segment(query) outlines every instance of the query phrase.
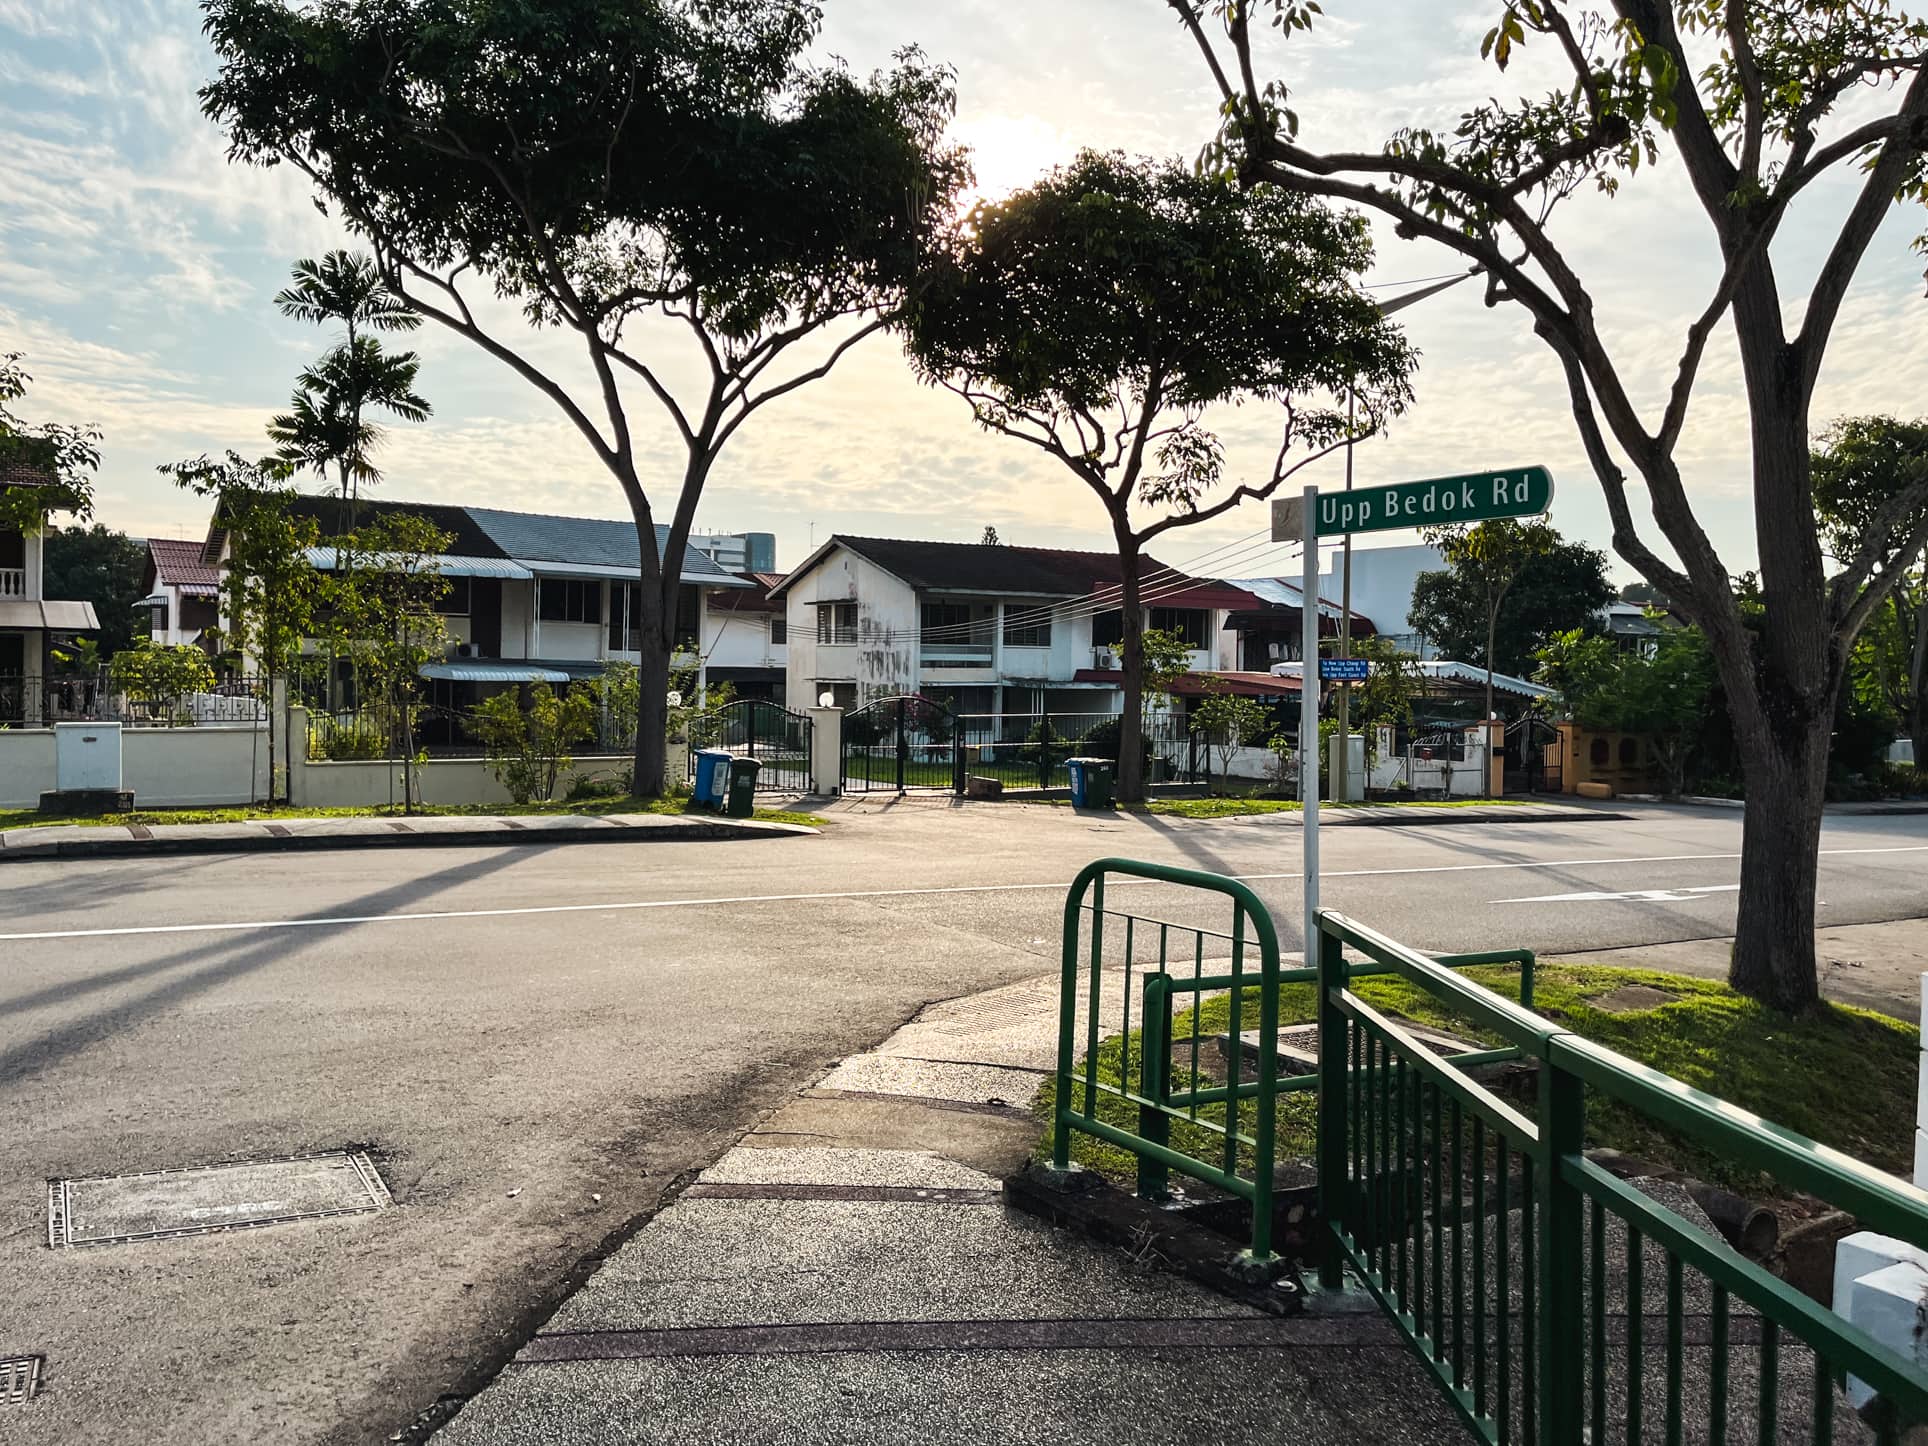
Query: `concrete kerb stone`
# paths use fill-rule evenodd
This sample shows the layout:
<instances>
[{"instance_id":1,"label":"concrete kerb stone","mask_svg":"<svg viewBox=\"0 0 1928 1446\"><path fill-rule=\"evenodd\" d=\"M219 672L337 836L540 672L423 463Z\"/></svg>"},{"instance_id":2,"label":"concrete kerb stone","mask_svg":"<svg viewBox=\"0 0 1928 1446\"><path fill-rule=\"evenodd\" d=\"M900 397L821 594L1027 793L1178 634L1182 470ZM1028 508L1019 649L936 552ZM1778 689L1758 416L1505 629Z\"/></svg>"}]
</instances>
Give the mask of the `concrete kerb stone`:
<instances>
[{"instance_id":1,"label":"concrete kerb stone","mask_svg":"<svg viewBox=\"0 0 1928 1446\"><path fill-rule=\"evenodd\" d=\"M750 820L654 815L606 815L582 817L449 817L423 815L393 818L302 820L278 821L274 832L262 823L183 825L151 830L148 837L113 836L113 826L29 828L0 833L0 863L65 858L93 858L443 846L463 847L604 842L722 841L813 836L821 831L811 826Z\"/></svg>"}]
</instances>

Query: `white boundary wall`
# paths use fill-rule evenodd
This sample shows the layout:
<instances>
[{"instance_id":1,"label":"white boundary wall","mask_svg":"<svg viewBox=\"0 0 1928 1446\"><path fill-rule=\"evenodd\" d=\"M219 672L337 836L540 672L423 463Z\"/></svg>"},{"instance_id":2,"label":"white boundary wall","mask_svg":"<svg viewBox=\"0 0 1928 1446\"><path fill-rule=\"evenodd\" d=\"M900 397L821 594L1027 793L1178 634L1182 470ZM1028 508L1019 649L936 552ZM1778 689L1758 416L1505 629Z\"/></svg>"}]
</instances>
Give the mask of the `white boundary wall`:
<instances>
[{"instance_id":1,"label":"white boundary wall","mask_svg":"<svg viewBox=\"0 0 1928 1446\"><path fill-rule=\"evenodd\" d=\"M160 728L121 728L123 787L134 791L136 806L180 806L241 804L266 795L269 760L267 727L242 724ZM56 787L53 733L49 729L0 730L0 807L37 807L41 793Z\"/></svg>"}]
</instances>

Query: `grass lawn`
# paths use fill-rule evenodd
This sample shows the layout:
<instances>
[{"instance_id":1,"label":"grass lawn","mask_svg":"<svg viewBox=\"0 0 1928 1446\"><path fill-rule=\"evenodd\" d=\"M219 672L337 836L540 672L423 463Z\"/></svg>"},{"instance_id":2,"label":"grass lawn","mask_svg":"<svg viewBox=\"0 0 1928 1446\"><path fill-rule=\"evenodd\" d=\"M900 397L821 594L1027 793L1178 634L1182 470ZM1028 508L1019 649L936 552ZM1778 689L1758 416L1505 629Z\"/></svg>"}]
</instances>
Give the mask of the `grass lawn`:
<instances>
[{"instance_id":1,"label":"grass lawn","mask_svg":"<svg viewBox=\"0 0 1928 1446\"><path fill-rule=\"evenodd\" d=\"M94 826L136 824L151 826L320 818L399 817L404 811L398 806L307 808L260 804L205 808L159 808L101 815L51 816L30 809L0 809L0 829L58 825ZM681 795L664 798L592 798L570 802L416 807L412 816L494 816L706 813ZM821 826L826 820L809 813L758 808L752 817L759 821Z\"/></svg>"},{"instance_id":2,"label":"grass lawn","mask_svg":"<svg viewBox=\"0 0 1928 1446\"><path fill-rule=\"evenodd\" d=\"M1790 1021L1738 995L1722 983L1635 969L1542 965L1536 976L1535 1009L1558 1025L1886 1171L1906 1176L1911 1169L1919 1028L1884 1015L1847 1006L1825 1005L1814 1014ZM1628 1107L1589 1090L1588 1140L1753 1196L1779 1193L1775 1183L1655 1126ZM1361 998L1386 1012L1466 1037L1471 1033L1425 993L1399 978L1362 978L1353 986ZM1277 1108L1280 1156L1310 1157L1314 1143L1314 1095L1284 1096ZM1123 1151L1076 1133L1072 1157L1115 1178L1127 1181L1135 1172L1135 1159ZM1128 1046L1135 1086L1141 1049L1136 1032L1099 1048L1099 1078L1115 1084ZM1226 1030L1229 999L1216 996L1200 1006L1201 1064L1219 1059L1210 1038ZM1599 997L1633 984L1677 996L1652 1007L1616 1012L1598 1006ZM1281 986L1280 1023L1310 1022L1316 1005L1312 984ZM1174 1089L1187 1088L1192 1011L1174 1020ZM1516 1000L1518 971L1505 967L1464 971L1467 977ZM1223 1149L1216 1135L1175 1122L1172 1144L1189 1153ZM1136 1108L1103 1100L1099 1117L1125 1128L1136 1128ZM1041 1093L1037 1109L1050 1121L1054 1081ZM1243 1010L1247 1029L1256 1022L1256 1001L1248 996ZM1532 1099L1511 1101L1531 1117Z\"/></svg>"}]
</instances>

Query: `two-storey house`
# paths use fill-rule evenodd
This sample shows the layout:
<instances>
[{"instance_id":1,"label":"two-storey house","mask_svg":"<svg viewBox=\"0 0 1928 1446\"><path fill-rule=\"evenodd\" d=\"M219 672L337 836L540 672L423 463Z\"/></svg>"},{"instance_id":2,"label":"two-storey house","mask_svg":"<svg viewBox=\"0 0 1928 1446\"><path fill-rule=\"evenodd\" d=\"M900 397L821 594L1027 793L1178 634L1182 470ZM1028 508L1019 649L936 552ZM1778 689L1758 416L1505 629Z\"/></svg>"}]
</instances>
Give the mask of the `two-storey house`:
<instances>
[{"instance_id":1,"label":"two-storey house","mask_svg":"<svg viewBox=\"0 0 1928 1446\"><path fill-rule=\"evenodd\" d=\"M702 619L701 654L704 681L715 684L728 683L738 698L784 703L787 699L788 614L783 599L770 596L773 589L783 581L783 574L767 571L742 571L736 575L750 587L708 592Z\"/></svg>"},{"instance_id":2,"label":"two-storey house","mask_svg":"<svg viewBox=\"0 0 1928 1446\"><path fill-rule=\"evenodd\" d=\"M398 512L421 516L450 537L448 552L435 559L435 568L450 586L440 608L452 643L449 657L423 666L421 675L433 683L430 703L457 713L502 687L536 681L558 684L598 674L607 660L638 661L637 635L641 625L640 555L636 530L630 522L384 499L359 501L356 514L364 522ZM676 624L680 664L697 668L704 600L710 592L753 592L755 587L690 550L682 561ZM305 496L294 501L293 512L316 519L325 540L309 557L314 566L329 571L344 563L335 540L345 532L339 499ZM228 552L226 520L217 514L202 550L203 559L222 563ZM659 526L656 541L661 556L669 529Z\"/></svg>"},{"instance_id":3,"label":"two-storey house","mask_svg":"<svg viewBox=\"0 0 1928 1446\"><path fill-rule=\"evenodd\" d=\"M144 572L145 595L138 606L149 610L149 639L164 646L199 643L204 633L219 623L220 573L218 567L203 561L201 541L152 538L147 540L148 558Z\"/></svg>"},{"instance_id":4,"label":"two-storey house","mask_svg":"<svg viewBox=\"0 0 1928 1446\"><path fill-rule=\"evenodd\" d=\"M38 726L62 717L80 715L93 700L70 697L71 685L58 679L52 651L60 641L99 627L93 604L87 601L47 599L43 587L43 529L0 528L0 726ZM0 488L18 498L51 486L55 479L33 465L19 460L0 461Z\"/></svg>"},{"instance_id":5,"label":"two-storey house","mask_svg":"<svg viewBox=\"0 0 1928 1446\"><path fill-rule=\"evenodd\" d=\"M1114 644L1121 637L1120 562L1116 555L1021 546L866 538L835 535L770 591L785 604L788 642L787 696L811 701L828 692L844 708L894 694L941 694L960 714L1116 713L1123 703ZM1261 606L1250 594L1221 583L1189 577L1148 558L1141 561L1142 593L1148 627L1178 631L1192 646L1192 667L1200 672L1237 667L1237 638L1226 626L1229 615Z\"/></svg>"}]
</instances>

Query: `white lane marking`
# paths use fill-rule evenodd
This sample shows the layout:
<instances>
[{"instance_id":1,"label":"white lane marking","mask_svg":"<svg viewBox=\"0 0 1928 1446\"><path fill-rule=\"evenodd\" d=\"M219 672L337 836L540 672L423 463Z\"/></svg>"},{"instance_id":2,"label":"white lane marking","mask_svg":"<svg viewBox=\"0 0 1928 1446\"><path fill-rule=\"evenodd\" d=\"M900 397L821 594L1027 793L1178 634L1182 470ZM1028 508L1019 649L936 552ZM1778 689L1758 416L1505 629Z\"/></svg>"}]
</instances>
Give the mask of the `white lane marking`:
<instances>
[{"instance_id":1,"label":"white lane marking","mask_svg":"<svg viewBox=\"0 0 1928 1446\"><path fill-rule=\"evenodd\" d=\"M1001 884L630 901L361 915L319 916L311 918L197 923L0 933L0 942L328 927L347 925L758 904L769 902L804 902L1066 890L1067 882ZM1739 860L1738 852L1654 856L1640 856L1322 871L1324 879L1604 866L1666 862ZM1823 856L1928 852L1928 844L1821 850ZM1298 871L1233 876L1243 883L1302 878ZM1118 878L1107 882L1109 890L1125 886L1163 886L1160 881Z\"/></svg>"},{"instance_id":2,"label":"white lane marking","mask_svg":"<svg viewBox=\"0 0 1928 1446\"><path fill-rule=\"evenodd\" d=\"M1669 902L1686 901L1695 897L1727 892L1738 892L1740 885L1736 883L1694 887L1649 889L1614 892L1590 891L1503 899L1491 901L1498 904L1556 902L1597 902L1620 901Z\"/></svg>"}]
</instances>

